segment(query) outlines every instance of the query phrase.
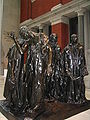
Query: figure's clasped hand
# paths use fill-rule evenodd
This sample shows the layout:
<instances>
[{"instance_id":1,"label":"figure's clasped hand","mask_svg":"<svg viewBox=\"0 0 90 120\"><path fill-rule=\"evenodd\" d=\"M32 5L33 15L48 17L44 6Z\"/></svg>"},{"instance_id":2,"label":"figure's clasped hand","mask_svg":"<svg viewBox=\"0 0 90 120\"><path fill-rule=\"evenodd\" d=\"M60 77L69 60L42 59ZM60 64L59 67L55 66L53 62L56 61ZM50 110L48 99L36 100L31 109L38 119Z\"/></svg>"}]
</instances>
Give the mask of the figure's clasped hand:
<instances>
[{"instance_id":1,"label":"figure's clasped hand","mask_svg":"<svg viewBox=\"0 0 90 120\"><path fill-rule=\"evenodd\" d=\"M49 64L47 70L48 75L50 75L52 73L52 69L51 64Z\"/></svg>"}]
</instances>

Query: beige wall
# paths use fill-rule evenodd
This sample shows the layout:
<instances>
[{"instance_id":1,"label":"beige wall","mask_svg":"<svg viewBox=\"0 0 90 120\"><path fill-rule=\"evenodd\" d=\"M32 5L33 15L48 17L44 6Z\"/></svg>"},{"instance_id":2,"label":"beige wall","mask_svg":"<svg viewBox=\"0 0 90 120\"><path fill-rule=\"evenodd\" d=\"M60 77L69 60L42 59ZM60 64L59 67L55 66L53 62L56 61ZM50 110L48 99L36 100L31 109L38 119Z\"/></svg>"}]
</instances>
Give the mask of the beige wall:
<instances>
[{"instance_id":1,"label":"beige wall","mask_svg":"<svg viewBox=\"0 0 90 120\"><path fill-rule=\"evenodd\" d=\"M17 35L20 22L20 0L3 0L3 16L2 31L2 64L3 68L6 68L7 66L7 61L6 57L8 50L12 45L13 44L13 40L8 37L7 33L13 31L17 34L15 35Z\"/></svg>"},{"instance_id":2,"label":"beige wall","mask_svg":"<svg viewBox=\"0 0 90 120\"><path fill-rule=\"evenodd\" d=\"M3 9L3 0L0 0L0 75L2 73L2 69L1 64L2 64L1 51L2 38L1 32L2 34L2 21Z\"/></svg>"}]
</instances>

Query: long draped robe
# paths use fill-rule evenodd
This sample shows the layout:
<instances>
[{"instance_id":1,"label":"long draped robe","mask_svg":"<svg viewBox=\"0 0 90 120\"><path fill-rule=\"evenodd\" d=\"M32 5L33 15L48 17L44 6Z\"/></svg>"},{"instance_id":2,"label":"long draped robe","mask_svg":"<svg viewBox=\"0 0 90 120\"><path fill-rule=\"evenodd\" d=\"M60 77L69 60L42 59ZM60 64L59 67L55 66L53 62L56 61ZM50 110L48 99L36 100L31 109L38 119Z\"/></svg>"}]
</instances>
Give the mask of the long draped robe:
<instances>
[{"instance_id":1,"label":"long draped robe","mask_svg":"<svg viewBox=\"0 0 90 120\"><path fill-rule=\"evenodd\" d=\"M67 46L64 50L63 54L64 56L63 60L64 62L64 66L63 66L65 75L64 78L65 80L66 78L66 102L73 103L81 103L85 102L86 98L85 97L85 91L84 76L86 76L88 74L86 66L85 57L84 50L83 46L78 43L74 45L71 44Z\"/></svg>"},{"instance_id":2,"label":"long draped robe","mask_svg":"<svg viewBox=\"0 0 90 120\"><path fill-rule=\"evenodd\" d=\"M24 54L21 55L17 49L15 44L14 46L13 44L13 47L9 49L7 56L8 56L8 67L7 65L8 70L5 84L4 91L4 96L8 102L8 105L13 109L17 109L22 106L24 101L23 102L24 95L23 97L24 93L24 87L23 89L24 85L24 80L23 82L24 78Z\"/></svg>"}]
</instances>

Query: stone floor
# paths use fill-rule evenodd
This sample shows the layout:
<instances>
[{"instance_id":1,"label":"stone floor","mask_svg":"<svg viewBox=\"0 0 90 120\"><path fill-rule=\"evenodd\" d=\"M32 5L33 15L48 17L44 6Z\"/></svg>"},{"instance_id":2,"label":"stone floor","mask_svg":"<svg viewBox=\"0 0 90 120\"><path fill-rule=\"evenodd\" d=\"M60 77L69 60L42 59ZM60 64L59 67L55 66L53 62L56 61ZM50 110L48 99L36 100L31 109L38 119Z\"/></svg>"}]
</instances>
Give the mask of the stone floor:
<instances>
[{"instance_id":1,"label":"stone floor","mask_svg":"<svg viewBox=\"0 0 90 120\"><path fill-rule=\"evenodd\" d=\"M90 109L88 110L87 110L76 115L74 115L74 116L67 119L65 120L90 120ZM5 79L3 76L0 76L0 100L5 98L3 96L3 91L4 87ZM86 95L87 99L89 99L90 101L90 90L86 90ZM2 114L1 112L0 115L0 120L7 120L7 118L5 118Z\"/></svg>"},{"instance_id":2,"label":"stone floor","mask_svg":"<svg viewBox=\"0 0 90 120\"><path fill-rule=\"evenodd\" d=\"M3 94L4 85L5 81L4 77L0 76L0 100L4 99ZM2 114L1 112L0 115L0 120L7 120L7 118L5 118Z\"/></svg>"}]
</instances>

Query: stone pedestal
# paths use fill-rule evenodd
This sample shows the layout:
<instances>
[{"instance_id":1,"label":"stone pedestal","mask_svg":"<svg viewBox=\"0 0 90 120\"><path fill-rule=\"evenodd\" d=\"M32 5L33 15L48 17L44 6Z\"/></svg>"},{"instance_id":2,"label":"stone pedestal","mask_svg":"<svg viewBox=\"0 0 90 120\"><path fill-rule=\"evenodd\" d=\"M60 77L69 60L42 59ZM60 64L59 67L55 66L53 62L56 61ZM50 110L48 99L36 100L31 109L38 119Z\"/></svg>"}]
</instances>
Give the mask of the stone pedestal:
<instances>
[{"instance_id":1,"label":"stone pedestal","mask_svg":"<svg viewBox=\"0 0 90 120\"><path fill-rule=\"evenodd\" d=\"M90 108L90 101L85 102L87 103L82 104L78 105L80 104L74 105L76 104L70 104L62 103L55 101L50 101L52 102L48 101L45 101L45 111L41 113L37 114L38 115L33 118L30 118L30 114L29 117L24 115L24 114L17 116L11 113L9 107L8 109L5 105L5 101L0 101L0 112L9 120L63 120L72 116L76 114L86 110Z\"/></svg>"}]
</instances>

